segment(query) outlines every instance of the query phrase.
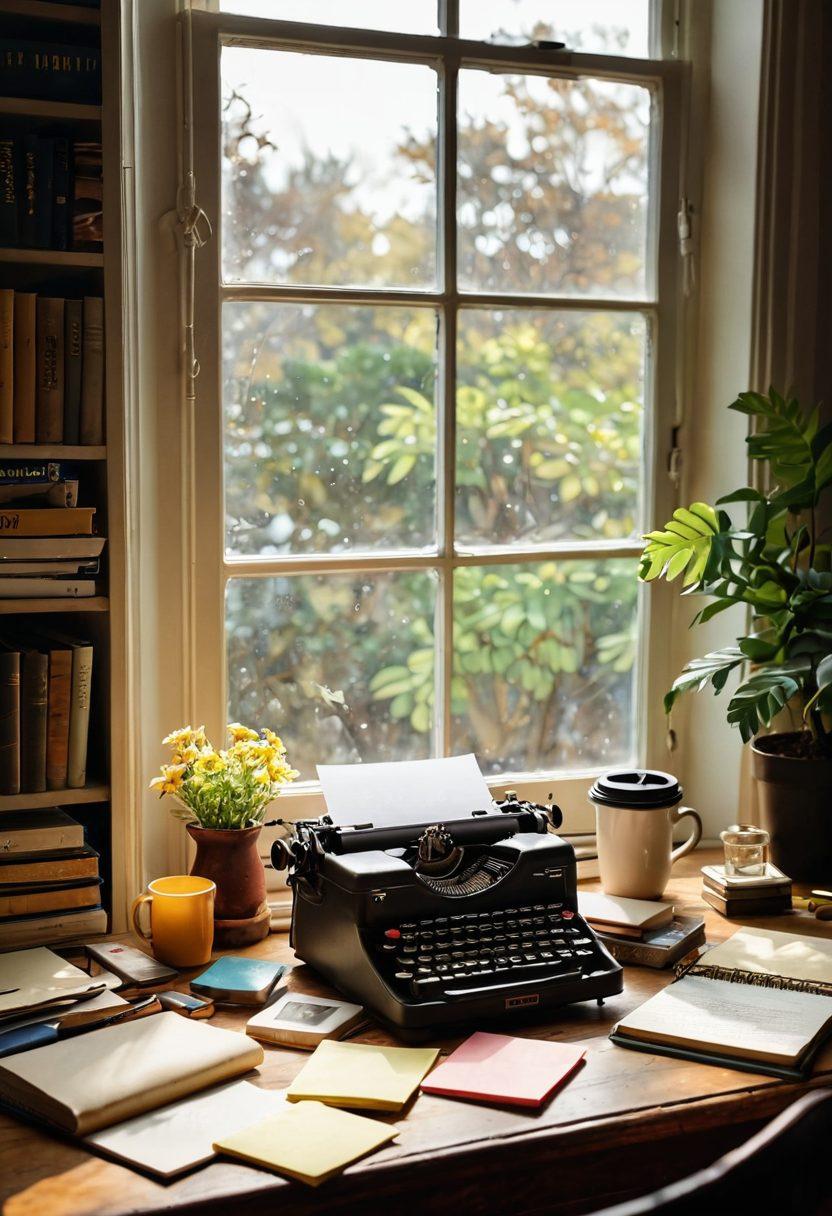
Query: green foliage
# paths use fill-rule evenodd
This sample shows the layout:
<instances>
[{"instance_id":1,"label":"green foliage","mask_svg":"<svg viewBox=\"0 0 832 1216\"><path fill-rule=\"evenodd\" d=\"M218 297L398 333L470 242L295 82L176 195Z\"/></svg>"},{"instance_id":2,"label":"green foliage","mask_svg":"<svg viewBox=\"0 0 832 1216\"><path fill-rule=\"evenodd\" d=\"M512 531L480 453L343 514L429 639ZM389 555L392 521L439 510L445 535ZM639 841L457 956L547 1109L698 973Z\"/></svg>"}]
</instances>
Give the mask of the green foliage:
<instances>
[{"instance_id":1,"label":"green foliage","mask_svg":"<svg viewBox=\"0 0 832 1216\"><path fill-rule=\"evenodd\" d=\"M648 533L639 574L645 582L662 576L670 582L685 570L685 595L705 594L710 602L695 615L693 623L705 622L734 606L743 605L750 614L750 631L734 645L689 662L664 699L668 714L680 693L711 685L718 694L733 673L749 663L751 672L738 686L728 704L727 718L746 742L798 698L820 754L832 755L832 740L823 715L832 712L832 572L819 566L828 563L828 545L819 543L816 510L822 494L832 483L832 426L819 427L817 408L807 414L796 399L787 399L771 388L768 395L744 393L729 407L755 418L756 430L746 438L750 457L768 467L770 485L766 492L746 486L720 498L719 505L745 505L749 516L743 528L734 527L728 514L699 503L676 511L664 530Z\"/></svg>"}]
</instances>

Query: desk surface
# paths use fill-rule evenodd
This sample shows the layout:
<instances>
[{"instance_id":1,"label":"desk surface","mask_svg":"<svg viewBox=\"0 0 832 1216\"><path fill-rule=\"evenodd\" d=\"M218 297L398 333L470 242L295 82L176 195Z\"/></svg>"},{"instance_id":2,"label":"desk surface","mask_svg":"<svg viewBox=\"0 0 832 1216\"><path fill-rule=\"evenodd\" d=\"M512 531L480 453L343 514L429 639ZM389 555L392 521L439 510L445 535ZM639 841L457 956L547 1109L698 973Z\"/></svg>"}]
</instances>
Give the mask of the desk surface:
<instances>
[{"instance_id":1,"label":"desk surface","mask_svg":"<svg viewBox=\"0 0 832 1216\"><path fill-rule=\"evenodd\" d=\"M218 1162L167 1185L88 1153L78 1145L0 1115L0 1200L3 1216L77 1216L196 1211L255 1213L285 1209L293 1216L314 1212L373 1213L420 1210L436 1213L579 1213L657 1186L719 1156L792 1101L806 1086L736 1071L634 1052L613 1046L606 1038L612 1024L671 980L671 973L628 967L623 993L599 1009L594 1003L568 1007L550 1021L524 1023L515 1033L583 1044L587 1049L586 1067L540 1112L523 1112L420 1095L397 1122L398 1141L316 1190L246 1166ZM699 867L717 855L701 850L678 864L667 892L679 912L705 914L708 941L721 941L740 926L717 915L701 900ZM265 1045L266 1061L250 1079L267 1088L285 1088L308 1058L306 1053ZM831 928L803 912L742 922L819 936L828 935ZM282 933L250 949L250 954L289 962L293 955ZM832 1042L820 1053L810 1085L832 1084ZM309 993L327 992L307 966L294 970L290 986ZM246 1013L223 1010L216 1013L212 1024L243 1029ZM394 1042L378 1028L357 1037L366 1042ZM452 1049L464 1035L440 1040L443 1051Z\"/></svg>"}]
</instances>

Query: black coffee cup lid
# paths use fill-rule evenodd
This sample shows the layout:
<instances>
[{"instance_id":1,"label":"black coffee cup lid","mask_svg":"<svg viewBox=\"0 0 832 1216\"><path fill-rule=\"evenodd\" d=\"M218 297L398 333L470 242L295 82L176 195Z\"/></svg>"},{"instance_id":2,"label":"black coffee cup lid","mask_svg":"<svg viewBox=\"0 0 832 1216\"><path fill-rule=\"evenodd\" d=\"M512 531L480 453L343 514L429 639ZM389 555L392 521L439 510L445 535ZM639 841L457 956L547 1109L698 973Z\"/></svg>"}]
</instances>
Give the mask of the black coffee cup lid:
<instances>
[{"instance_id":1,"label":"black coffee cup lid","mask_svg":"<svg viewBox=\"0 0 832 1216\"><path fill-rule=\"evenodd\" d=\"M677 779L670 774L656 770L617 769L600 776L589 791L589 799L599 805L616 806L637 809L661 808L676 805L683 797L683 790Z\"/></svg>"}]
</instances>

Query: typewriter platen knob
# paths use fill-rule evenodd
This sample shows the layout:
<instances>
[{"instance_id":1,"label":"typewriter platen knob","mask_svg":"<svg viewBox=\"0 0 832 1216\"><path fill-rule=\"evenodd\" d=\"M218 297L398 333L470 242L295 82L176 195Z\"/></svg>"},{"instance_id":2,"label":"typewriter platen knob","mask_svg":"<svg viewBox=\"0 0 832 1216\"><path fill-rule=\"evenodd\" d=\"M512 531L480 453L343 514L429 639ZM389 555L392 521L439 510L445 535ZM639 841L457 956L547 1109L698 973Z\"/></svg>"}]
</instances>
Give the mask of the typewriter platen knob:
<instances>
[{"instance_id":1,"label":"typewriter platen knob","mask_svg":"<svg viewBox=\"0 0 832 1216\"><path fill-rule=\"evenodd\" d=\"M271 850L271 863L274 869L280 871L290 868L295 859L289 843L283 839L278 839L273 842Z\"/></svg>"}]
</instances>

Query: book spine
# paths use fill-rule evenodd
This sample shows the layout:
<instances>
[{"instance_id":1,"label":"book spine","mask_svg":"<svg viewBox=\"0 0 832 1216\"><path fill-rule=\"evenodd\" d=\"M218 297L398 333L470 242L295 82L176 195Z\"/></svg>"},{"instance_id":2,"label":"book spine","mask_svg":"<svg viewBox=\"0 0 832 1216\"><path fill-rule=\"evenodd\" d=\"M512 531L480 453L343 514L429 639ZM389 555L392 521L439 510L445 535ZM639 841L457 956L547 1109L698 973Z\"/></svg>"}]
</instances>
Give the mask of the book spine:
<instances>
[{"instance_id":1,"label":"book spine","mask_svg":"<svg viewBox=\"0 0 832 1216\"><path fill-rule=\"evenodd\" d=\"M51 883L58 884L67 880L98 877L98 855L91 852L89 856L63 858L49 855L42 860L30 860L0 865L0 888L15 884L35 883L42 884Z\"/></svg>"},{"instance_id":2,"label":"book spine","mask_svg":"<svg viewBox=\"0 0 832 1216\"><path fill-rule=\"evenodd\" d=\"M80 421L82 382L83 304L82 300L69 299L65 300L65 374L64 413L64 443L76 445L80 443Z\"/></svg>"},{"instance_id":3,"label":"book spine","mask_svg":"<svg viewBox=\"0 0 832 1216\"><path fill-rule=\"evenodd\" d=\"M4 37L0 42L0 95L97 104L101 97L101 58L98 48L65 43L49 43Z\"/></svg>"},{"instance_id":4,"label":"book spine","mask_svg":"<svg viewBox=\"0 0 832 1216\"><path fill-rule=\"evenodd\" d=\"M86 297L83 302L83 341L80 422L80 440L82 445L99 445L104 443L104 326L103 299L96 297Z\"/></svg>"},{"instance_id":5,"label":"book spine","mask_svg":"<svg viewBox=\"0 0 832 1216\"><path fill-rule=\"evenodd\" d=\"M52 913L70 909L90 908L100 905L101 894L98 884L90 884L86 886L66 888L56 890L11 894L0 894L0 918L5 919L17 917Z\"/></svg>"},{"instance_id":6,"label":"book spine","mask_svg":"<svg viewBox=\"0 0 832 1216\"><path fill-rule=\"evenodd\" d=\"M39 483L44 481L57 482L69 480L77 475L77 466L70 463L40 459L31 461L11 459L0 464L0 485ZM32 349L35 350L35 296L31 296L31 321ZM17 308L22 297L20 293L16 293L15 302ZM16 312L15 323L17 336L19 332Z\"/></svg>"},{"instance_id":7,"label":"book spine","mask_svg":"<svg viewBox=\"0 0 832 1216\"><path fill-rule=\"evenodd\" d=\"M88 910L70 911L49 915L5 921L0 925L0 948L23 947L72 941L107 932L107 915L102 908Z\"/></svg>"},{"instance_id":8,"label":"book spine","mask_svg":"<svg viewBox=\"0 0 832 1216\"><path fill-rule=\"evenodd\" d=\"M21 790L26 793L46 791L47 722L48 708L48 655L29 650L23 655L21 689Z\"/></svg>"},{"instance_id":9,"label":"book spine","mask_svg":"<svg viewBox=\"0 0 832 1216\"><path fill-rule=\"evenodd\" d=\"M36 424L37 442L52 443L61 443L63 436L64 358L64 299L38 297L37 303L37 393Z\"/></svg>"},{"instance_id":10,"label":"book spine","mask_svg":"<svg viewBox=\"0 0 832 1216\"><path fill-rule=\"evenodd\" d=\"M90 597L95 594L95 582L91 579L63 579L50 576L37 577L15 576L4 578L0 570L0 600L18 598L22 599L43 597L48 598L81 598Z\"/></svg>"},{"instance_id":11,"label":"book spine","mask_svg":"<svg viewBox=\"0 0 832 1216\"><path fill-rule=\"evenodd\" d=\"M46 773L48 790L65 789L67 775L69 722L72 670L72 654L70 650L52 650L49 656L49 676Z\"/></svg>"},{"instance_id":12,"label":"book spine","mask_svg":"<svg viewBox=\"0 0 832 1216\"><path fill-rule=\"evenodd\" d=\"M73 652L72 680L68 752L67 784L69 788L82 788L85 784L92 682L93 646L77 646Z\"/></svg>"},{"instance_id":13,"label":"book spine","mask_svg":"<svg viewBox=\"0 0 832 1216\"><path fill-rule=\"evenodd\" d=\"M0 288L0 443L9 444L14 441L14 421L13 417L14 393L14 290Z\"/></svg>"},{"instance_id":14,"label":"book spine","mask_svg":"<svg viewBox=\"0 0 832 1216\"><path fill-rule=\"evenodd\" d=\"M0 139L0 247L16 247L19 237L18 214L19 209L18 186L18 148L17 141L9 135L2 135Z\"/></svg>"},{"instance_id":15,"label":"book spine","mask_svg":"<svg viewBox=\"0 0 832 1216\"><path fill-rule=\"evenodd\" d=\"M0 795L16 794L20 792L20 654L14 651L1 651L0 656Z\"/></svg>"},{"instance_id":16,"label":"book spine","mask_svg":"<svg viewBox=\"0 0 832 1216\"><path fill-rule=\"evenodd\" d=\"M38 141L37 136L30 134L23 137L21 149L21 180L19 226L20 245L25 248L35 248L37 235L37 175Z\"/></svg>"},{"instance_id":17,"label":"book spine","mask_svg":"<svg viewBox=\"0 0 832 1216\"><path fill-rule=\"evenodd\" d=\"M53 199L54 189L54 139L41 137L38 141L36 167L36 209L35 220L36 248L49 249L52 241Z\"/></svg>"},{"instance_id":18,"label":"book spine","mask_svg":"<svg viewBox=\"0 0 832 1216\"><path fill-rule=\"evenodd\" d=\"M36 309L37 298L34 293L15 292L13 329L14 349L13 442L33 444L36 438L36 396L37 374Z\"/></svg>"},{"instance_id":19,"label":"book spine","mask_svg":"<svg viewBox=\"0 0 832 1216\"><path fill-rule=\"evenodd\" d=\"M42 508L0 509L0 534L39 537L49 537L91 535L93 517L95 513L95 508Z\"/></svg>"},{"instance_id":20,"label":"book spine","mask_svg":"<svg viewBox=\"0 0 832 1216\"><path fill-rule=\"evenodd\" d=\"M51 228L52 247L58 250L66 250L69 246L70 211L70 168L69 163L70 147L69 140L64 137L59 137L54 140L54 155Z\"/></svg>"}]
</instances>

